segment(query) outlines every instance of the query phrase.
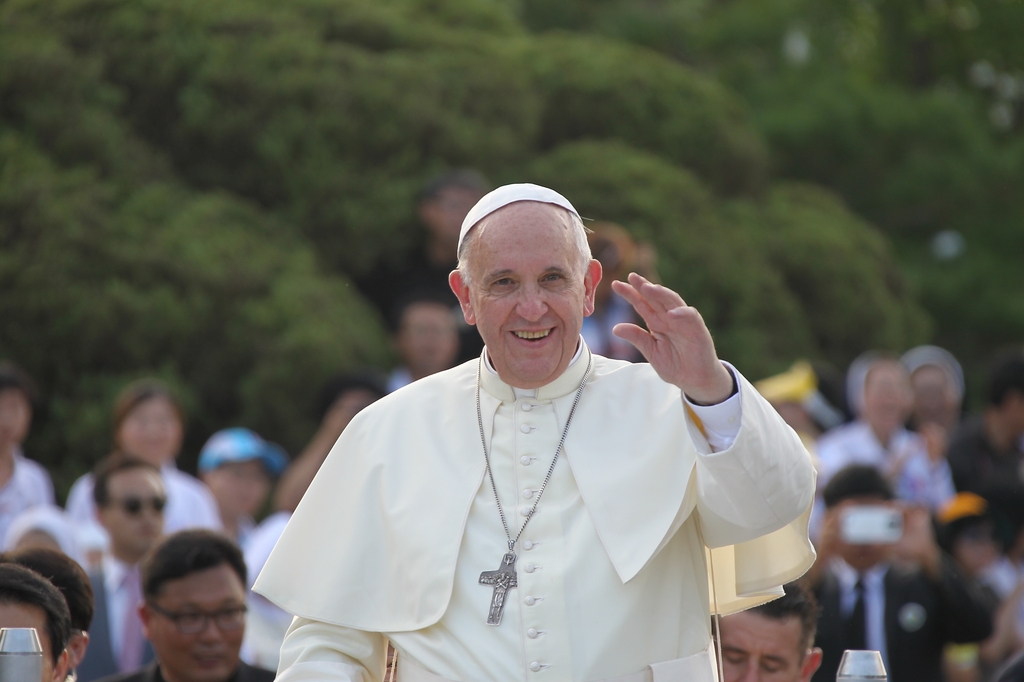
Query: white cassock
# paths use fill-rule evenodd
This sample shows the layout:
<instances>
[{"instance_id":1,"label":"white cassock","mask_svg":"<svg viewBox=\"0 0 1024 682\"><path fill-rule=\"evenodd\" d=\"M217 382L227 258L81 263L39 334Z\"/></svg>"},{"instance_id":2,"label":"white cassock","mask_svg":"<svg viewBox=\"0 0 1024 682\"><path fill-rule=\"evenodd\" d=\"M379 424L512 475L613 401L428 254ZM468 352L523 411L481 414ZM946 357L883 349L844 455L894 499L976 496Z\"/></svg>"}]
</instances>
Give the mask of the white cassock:
<instances>
[{"instance_id":1,"label":"white cassock","mask_svg":"<svg viewBox=\"0 0 1024 682\"><path fill-rule=\"evenodd\" d=\"M650 366L593 357L593 368L549 484L518 544L518 586L510 591L500 626L486 625L493 588L479 584L480 573L497 569L508 545L485 469L475 401L478 361L415 382L362 411L343 433L303 499L253 588L296 617L283 646L278 681L382 679L387 639L399 653L399 679L425 679L423 671L457 682L520 680L544 682L587 682L643 673L650 679L713 680L709 616L713 599L724 615L780 596L779 586L802 575L814 560L806 526L814 492L814 474L809 455L794 432L742 377L738 377L741 424L731 448L713 453L698 424L688 415L679 389L662 381ZM513 538L544 479L590 356L587 348L556 381L523 398L486 369L482 373L481 408L495 482ZM709 597L708 557L714 564L715 597Z\"/></svg>"}]
</instances>

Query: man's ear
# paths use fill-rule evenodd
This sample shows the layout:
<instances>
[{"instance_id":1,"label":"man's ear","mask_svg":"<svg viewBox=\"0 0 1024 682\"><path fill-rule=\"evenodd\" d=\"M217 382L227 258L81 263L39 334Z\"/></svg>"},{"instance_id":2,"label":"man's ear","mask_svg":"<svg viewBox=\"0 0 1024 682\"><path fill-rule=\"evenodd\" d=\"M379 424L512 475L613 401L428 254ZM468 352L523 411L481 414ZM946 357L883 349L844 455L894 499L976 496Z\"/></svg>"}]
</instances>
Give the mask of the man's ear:
<instances>
[{"instance_id":1,"label":"man's ear","mask_svg":"<svg viewBox=\"0 0 1024 682\"><path fill-rule=\"evenodd\" d=\"M823 653L822 648L814 647L806 654L801 670L800 682L809 682L822 663Z\"/></svg>"},{"instance_id":2,"label":"man's ear","mask_svg":"<svg viewBox=\"0 0 1024 682\"><path fill-rule=\"evenodd\" d=\"M79 634L77 630L72 635L66 650L69 655L68 668L73 669L77 668L81 663L85 656L89 642L89 633L84 631Z\"/></svg>"},{"instance_id":3,"label":"man's ear","mask_svg":"<svg viewBox=\"0 0 1024 682\"><path fill-rule=\"evenodd\" d=\"M59 657L56 664L53 669L53 673L52 682L63 682L67 675L70 669L70 659L68 650L66 648Z\"/></svg>"},{"instance_id":4,"label":"man's ear","mask_svg":"<svg viewBox=\"0 0 1024 682\"><path fill-rule=\"evenodd\" d=\"M585 295L584 316L589 316L594 312L596 289L602 278L603 270L601 263L595 259L591 259L588 263L584 277Z\"/></svg>"},{"instance_id":5,"label":"man's ear","mask_svg":"<svg viewBox=\"0 0 1024 682\"><path fill-rule=\"evenodd\" d=\"M154 616L152 611L148 607L145 601L144 601L138 605L138 614L141 622L143 635L147 641L152 641L149 630L150 630L150 625Z\"/></svg>"},{"instance_id":6,"label":"man's ear","mask_svg":"<svg viewBox=\"0 0 1024 682\"><path fill-rule=\"evenodd\" d=\"M451 272L449 276L449 284L458 299L465 319L468 325L475 325L476 319L472 306L470 298L470 292L468 284L464 279L461 272L456 269Z\"/></svg>"}]
</instances>

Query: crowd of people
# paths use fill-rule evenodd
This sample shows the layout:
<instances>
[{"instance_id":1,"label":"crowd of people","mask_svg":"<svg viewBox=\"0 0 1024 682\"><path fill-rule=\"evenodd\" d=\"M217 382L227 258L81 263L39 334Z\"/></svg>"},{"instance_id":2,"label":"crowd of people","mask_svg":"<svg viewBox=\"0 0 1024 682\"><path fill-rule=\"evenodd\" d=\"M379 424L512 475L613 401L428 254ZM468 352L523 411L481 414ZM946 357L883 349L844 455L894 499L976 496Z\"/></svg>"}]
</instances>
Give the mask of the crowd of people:
<instances>
[{"instance_id":1,"label":"crowd of people","mask_svg":"<svg viewBox=\"0 0 1024 682\"><path fill-rule=\"evenodd\" d=\"M826 368L802 361L786 373L760 381L757 387L801 436L816 461L818 494L810 525L818 559L804 580L817 598L819 613L815 644L821 651L814 680L834 680L842 652L847 649L880 650L892 680L993 681L1024 649L1024 363L1024 348L1009 349L992 360L985 406L978 414L963 417L964 378L960 365L949 352L933 346L921 346L900 356L868 351L851 364L844 380Z\"/></svg>"},{"instance_id":2,"label":"crowd of people","mask_svg":"<svg viewBox=\"0 0 1024 682\"><path fill-rule=\"evenodd\" d=\"M0 364L0 584L0 626L37 626L45 656L44 679L236 682L271 679L291 616L251 590L253 581L337 439L359 410L401 387L480 355L481 339L464 321L448 283L463 217L488 188L480 174L462 169L439 176L423 190L419 207L424 243L406 262L382 267L358 284L390 326L398 362L389 377L367 370L328 380L320 400L320 426L294 459L252 430L236 427L214 432L199 453L197 478L176 468L187 419L172 390L153 378L126 385L112 404L111 454L72 486L64 508L58 507L48 472L21 450L31 426L36 391L30 378L13 363ZM899 356L871 351L854 360L845 377L821 364L798 361L789 372L760 381L756 386L800 436L816 462L818 492L810 523L818 558L810 572L775 602L722 619L720 638L725 680L833 680L844 649L879 650L894 682L923 681L975 682L1024 680L1016 659L1024 650L1024 349L1009 351L994 360L984 410L964 417L964 374L952 354L926 345ZM606 272L581 333L593 353L629 361L643 360L635 348L610 332L617 323L637 322L633 308L611 289L610 282L636 270L655 280L653 252L615 224L593 223L589 247Z\"/></svg>"}]
</instances>

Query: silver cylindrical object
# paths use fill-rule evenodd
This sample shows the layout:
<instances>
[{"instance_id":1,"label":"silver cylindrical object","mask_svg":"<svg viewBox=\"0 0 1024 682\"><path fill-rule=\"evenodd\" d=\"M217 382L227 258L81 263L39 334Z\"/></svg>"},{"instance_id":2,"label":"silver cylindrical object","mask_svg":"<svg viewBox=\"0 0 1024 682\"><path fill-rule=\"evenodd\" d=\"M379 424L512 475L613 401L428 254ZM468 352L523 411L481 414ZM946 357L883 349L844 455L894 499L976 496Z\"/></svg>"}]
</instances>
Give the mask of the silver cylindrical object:
<instances>
[{"instance_id":1,"label":"silver cylindrical object","mask_svg":"<svg viewBox=\"0 0 1024 682\"><path fill-rule=\"evenodd\" d=\"M837 673L837 682L887 682L887 674L880 652L867 650L846 650L843 654Z\"/></svg>"},{"instance_id":2,"label":"silver cylindrical object","mask_svg":"<svg viewBox=\"0 0 1024 682\"><path fill-rule=\"evenodd\" d=\"M0 682L24 682L41 680L43 667L43 653L37 633L34 628L1 628L0 633Z\"/></svg>"}]
</instances>

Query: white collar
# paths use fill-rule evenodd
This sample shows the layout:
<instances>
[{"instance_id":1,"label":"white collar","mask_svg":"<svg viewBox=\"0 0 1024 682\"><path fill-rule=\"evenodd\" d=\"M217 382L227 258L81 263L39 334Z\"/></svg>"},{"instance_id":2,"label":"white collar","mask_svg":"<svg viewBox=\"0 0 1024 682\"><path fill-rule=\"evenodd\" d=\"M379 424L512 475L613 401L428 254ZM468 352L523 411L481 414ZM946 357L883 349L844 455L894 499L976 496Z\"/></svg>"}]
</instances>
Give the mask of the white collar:
<instances>
[{"instance_id":1,"label":"white collar","mask_svg":"<svg viewBox=\"0 0 1024 682\"><path fill-rule=\"evenodd\" d=\"M537 395L537 389L524 389L511 386L512 390L516 399L524 398L535 398ZM483 352L484 365L490 374L497 378L498 374L489 357L486 345ZM567 370L575 364L583 354L583 350L584 344L580 335L577 345L576 351L569 364Z\"/></svg>"},{"instance_id":2,"label":"white collar","mask_svg":"<svg viewBox=\"0 0 1024 682\"><path fill-rule=\"evenodd\" d=\"M865 589L872 590L880 588L883 584L885 575L889 568L889 564L885 562L877 564L861 574L839 557L833 563L833 568L843 591L853 591L859 577L863 582Z\"/></svg>"},{"instance_id":3,"label":"white collar","mask_svg":"<svg viewBox=\"0 0 1024 682\"><path fill-rule=\"evenodd\" d=\"M118 559L110 553L104 553L102 562L104 582L108 593L115 592L120 588L129 572L137 567L128 564Z\"/></svg>"}]
</instances>

